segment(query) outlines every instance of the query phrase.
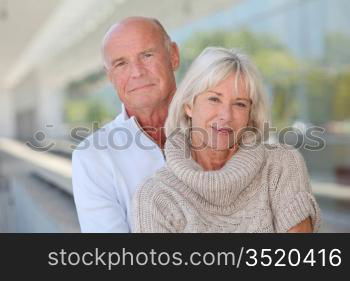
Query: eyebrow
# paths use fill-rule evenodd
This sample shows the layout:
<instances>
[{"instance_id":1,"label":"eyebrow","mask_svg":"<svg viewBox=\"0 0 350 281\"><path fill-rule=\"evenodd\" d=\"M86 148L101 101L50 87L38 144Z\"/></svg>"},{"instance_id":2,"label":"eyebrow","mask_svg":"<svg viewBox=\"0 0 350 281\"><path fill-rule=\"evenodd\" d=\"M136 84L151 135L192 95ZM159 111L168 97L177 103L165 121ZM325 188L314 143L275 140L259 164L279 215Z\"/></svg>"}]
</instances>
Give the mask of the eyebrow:
<instances>
[{"instance_id":1,"label":"eyebrow","mask_svg":"<svg viewBox=\"0 0 350 281\"><path fill-rule=\"evenodd\" d=\"M211 90L207 91L213 93L214 93L219 96L220 96L224 95L222 93Z\"/></svg>"},{"instance_id":2,"label":"eyebrow","mask_svg":"<svg viewBox=\"0 0 350 281\"><path fill-rule=\"evenodd\" d=\"M141 54L152 52L155 52L156 50L156 48L152 47L154 48L150 48L145 50L140 53Z\"/></svg>"},{"instance_id":3,"label":"eyebrow","mask_svg":"<svg viewBox=\"0 0 350 281\"><path fill-rule=\"evenodd\" d=\"M252 100L251 99L243 98L236 98L236 100L242 100L246 101L250 103L252 103Z\"/></svg>"},{"instance_id":4,"label":"eyebrow","mask_svg":"<svg viewBox=\"0 0 350 281\"><path fill-rule=\"evenodd\" d=\"M223 96L223 94L222 93L211 90L207 91L213 93L214 93L219 96ZM243 98L238 97L238 98L235 99L238 100L244 100L249 102L252 103L251 99Z\"/></svg>"},{"instance_id":5,"label":"eyebrow","mask_svg":"<svg viewBox=\"0 0 350 281\"><path fill-rule=\"evenodd\" d=\"M122 61L126 59L124 57L120 57L115 59L114 59L111 64L113 67L117 62ZM143 54L151 52L155 52L156 50L156 48L150 48L148 49L147 49L139 53L139 54Z\"/></svg>"}]
</instances>

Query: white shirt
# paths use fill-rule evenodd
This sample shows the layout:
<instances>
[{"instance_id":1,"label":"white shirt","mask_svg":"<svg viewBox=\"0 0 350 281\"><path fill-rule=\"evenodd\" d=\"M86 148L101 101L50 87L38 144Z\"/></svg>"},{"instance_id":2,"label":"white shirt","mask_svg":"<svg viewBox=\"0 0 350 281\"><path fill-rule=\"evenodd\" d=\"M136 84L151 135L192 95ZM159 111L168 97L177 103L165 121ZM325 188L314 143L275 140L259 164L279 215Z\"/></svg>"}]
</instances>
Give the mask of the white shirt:
<instances>
[{"instance_id":1,"label":"white shirt","mask_svg":"<svg viewBox=\"0 0 350 281\"><path fill-rule=\"evenodd\" d=\"M131 232L131 200L139 184L152 175L166 163L161 148L143 132L134 116L128 117L123 105L122 113L109 123L82 141L73 153L72 160L72 167L73 171L72 178L74 199L82 232L119 232Z\"/></svg>"}]
</instances>

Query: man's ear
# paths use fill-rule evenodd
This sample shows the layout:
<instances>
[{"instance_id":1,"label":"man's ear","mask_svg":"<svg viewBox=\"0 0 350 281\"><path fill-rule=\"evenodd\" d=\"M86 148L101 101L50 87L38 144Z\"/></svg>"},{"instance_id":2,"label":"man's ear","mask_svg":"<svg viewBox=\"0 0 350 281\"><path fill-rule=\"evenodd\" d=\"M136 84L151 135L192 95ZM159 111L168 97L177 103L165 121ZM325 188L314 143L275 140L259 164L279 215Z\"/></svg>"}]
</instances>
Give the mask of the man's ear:
<instances>
[{"instance_id":1,"label":"man's ear","mask_svg":"<svg viewBox=\"0 0 350 281\"><path fill-rule=\"evenodd\" d=\"M107 76L109 81L112 83L112 78L111 73L104 64L104 68L103 66L105 72Z\"/></svg>"},{"instance_id":2,"label":"man's ear","mask_svg":"<svg viewBox=\"0 0 350 281\"><path fill-rule=\"evenodd\" d=\"M180 64L180 58L179 49L176 43L175 42L171 42L171 50L170 54L171 56L171 60L173 71L176 71L178 68Z\"/></svg>"},{"instance_id":3,"label":"man's ear","mask_svg":"<svg viewBox=\"0 0 350 281\"><path fill-rule=\"evenodd\" d=\"M186 104L185 103L184 108L185 112L188 117L191 118L192 118L192 109L190 105Z\"/></svg>"}]
</instances>

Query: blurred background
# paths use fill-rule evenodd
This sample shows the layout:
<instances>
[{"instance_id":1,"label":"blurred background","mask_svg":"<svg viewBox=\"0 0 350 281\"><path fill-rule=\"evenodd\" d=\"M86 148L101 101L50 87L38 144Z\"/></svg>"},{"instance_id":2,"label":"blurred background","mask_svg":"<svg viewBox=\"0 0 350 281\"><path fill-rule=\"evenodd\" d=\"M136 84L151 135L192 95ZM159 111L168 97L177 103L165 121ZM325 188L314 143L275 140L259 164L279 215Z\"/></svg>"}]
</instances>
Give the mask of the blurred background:
<instances>
[{"instance_id":1,"label":"blurred background","mask_svg":"<svg viewBox=\"0 0 350 281\"><path fill-rule=\"evenodd\" d=\"M100 52L101 41L109 26L127 16L138 15L155 17L161 21L174 41L178 42L181 52L181 67L177 73L177 81L180 81L192 60L207 46L221 46L240 49L248 53L261 71L268 94L272 113L272 124L280 130L287 127L293 130L282 137L276 134L271 136L271 141L281 141L298 146L305 159L310 175L313 189L322 211L322 232L350 232L350 21L349 16L350 4L348 0L180 0L146 0L0 0L0 232L80 232L72 194L71 177L71 152L78 140L71 137L73 128L86 128L80 139L112 120L121 110L121 105L103 70ZM308 130L314 126L322 128L316 135L324 140L325 146L316 150L305 149L305 144L312 145L312 141L306 137Z\"/></svg>"}]
</instances>

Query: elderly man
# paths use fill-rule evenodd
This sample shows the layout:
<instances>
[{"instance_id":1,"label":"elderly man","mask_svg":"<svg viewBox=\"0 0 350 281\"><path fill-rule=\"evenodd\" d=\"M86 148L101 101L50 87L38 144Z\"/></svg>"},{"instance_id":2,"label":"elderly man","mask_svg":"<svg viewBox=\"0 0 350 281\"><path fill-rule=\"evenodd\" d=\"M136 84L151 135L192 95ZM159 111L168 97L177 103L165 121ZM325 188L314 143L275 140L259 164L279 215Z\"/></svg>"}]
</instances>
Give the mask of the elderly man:
<instances>
[{"instance_id":1,"label":"elderly man","mask_svg":"<svg viewBox=\"0 0 350 281\"><path fill-rule=\"evenodd\" d=\"M171 41L168 35L160 23L154 19L139 17L132 17L112 26L104 37L102 49L106 73L117 92L123 104L122 113L109 123L83 141L73 153L73 191L79 219L82 232L131 232L131 199L137 187L142 181L164 165L165 161L162 149L165 141L164 133L161 129L164 125L168 112L168 108L176 89L174 74L179 65L179 53L177 45Z\"/></svg>"}]
</instances>

